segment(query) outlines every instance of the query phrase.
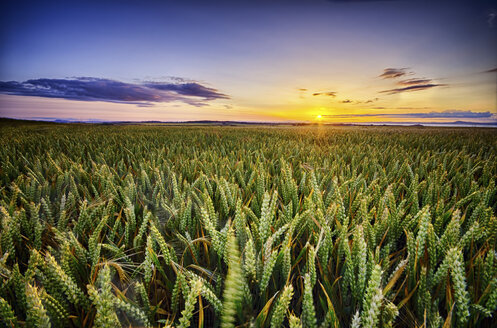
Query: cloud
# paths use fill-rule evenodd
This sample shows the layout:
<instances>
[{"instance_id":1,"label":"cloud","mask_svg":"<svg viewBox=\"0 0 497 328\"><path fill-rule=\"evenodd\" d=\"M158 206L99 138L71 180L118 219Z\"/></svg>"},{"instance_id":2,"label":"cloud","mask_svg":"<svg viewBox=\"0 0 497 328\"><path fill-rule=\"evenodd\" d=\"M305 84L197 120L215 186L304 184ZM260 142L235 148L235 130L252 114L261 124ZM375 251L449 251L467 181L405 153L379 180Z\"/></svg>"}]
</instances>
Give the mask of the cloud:
<instances>
[{"instance_id":1,"label":"cloud","mask_svg":"<svg viewBox=\"0 0 497 328\"><path fill-rule=\"evenodd\" d=\"M336 92L332 91L328 92L321 92L313 93L313 96L319 96L323 95L324 96L329 96L335 98L336 96Z\"/></svg>"},{"instance_id":2,"label":"cloud","mask_svg":"<svg viewBox=\"0 0 497 328\"><path fill-rule=\"evenodd\" d=\"M23 82L11 81L6 82L0 81L0 93L24 96L33 96L51 98L57 98L82 101L98 101L135 104L142 106L151 106L155 103L179 101L196 106L204 106L206 101L221 99L230 99L227 95L221 93L216 89L204 86L196 82L180 83L151 82L139 83L128 83L114 80L90 77L76 77L68 79L36 79L28 80Z\"/></svg>"},{"instance_id":3,"label":"cloud","mask_svg":"<svg viewBox=\"0 0 497 328\"><path fill-rule=\"evenodd\" d=\"M330 2L348 3L361 2L376 2L393 1L400 1L398 0L327 0Z\"/></svg>"},{"instance_id":4,"label":"cloud","mask_svg":"<svg viewBox=\"0 0 497 328\"><path fill-rule=\"evenodd\" d=\"M493 28L494 24L494 21L497 15L497 13L496 12L492 12L488 14L488 17L487 22L489 27Z\"/></svg>"},{"instance_id":5,"label":"cloud","mask_svg":"<svg viewBox=\"0 0 497 328\"><path fill-rule=\"evenodd\" d=\"M495 119L497 115L488 111L484 112L479 112L456 110L448 110L446 111L435 111L424 113L390 113L368 114L346 114L328 115L324 115L325 117L332 118L345 118L368 117L375 117L398 118L418 118L422 119L429 118L441 118L464 119Z\"/></svg>"},{"instance_id":6,"label":"cloud","mask_svg":"<svg viewBox=\"0 0 497 328\"><path fill-rule=\"evenodd\" d=\"M380 91L380 93L395 94L401 93L404 92L418 91L430 89L436 87L442 86L446 86L446 84L427 83L429 84L427 84L413 85L401 88L390 89L388 90Z\"/></svg>"},{"instance_id":7,"label":"cloud","mask_svg":"<svg viewBox=\"0 0 497 328\"><path fill-rule=\"evenodd\" d=\"M380 75L378 76L384 79L396 78L409 75L412 75L413 73L408 71L409 68L385 68L383 73Z\"/></svg>"},{"instance_id":8,"label":"cloud","mask_svg":"<svg viewBox=\"0 0 497 328\"><path fill-rule=\"evenodd\" d=\"M430 79L420 79L412 78L414 79L410 79L402 80L397 82L398 85L408 86L413 85L417 85L428 84L432 82L432 80Z\"/></svg>"},{"instance_id":9,"label":"cloud","mask_svg":"<svg viewBox=\"0 0 497 328\"><path fill-rule=\"evenodd\" d=\"M362 100L353 100L347 99L339 101L339 103L348 104L367 104L375 102L379 100L379 98L372 98L374 99Z\"/></svg>"},{"instance_id":10,"label":"cloud","mask_svg":"<svg viewBox=\"0 0 497 328\"><path fill-rule=\"evenodd\" d=\"M410 78L397 81L396 84L401 87L381 91L378 93L395 94L405 92L418 91L430 89L436 87L442 86L446 86L446 84L441 84L437 83L431 79L425 78ZM384 79L392 79L409 75L413 75L415 73L407 70L409 68L386 68L383 73L378 77L382 77Z\"/></svg>"},{"instance_id":11,"label":"cloud","mask_svg":"<svg viewBox=\"0 0 497 328\"><path fill-rule=\"evenodd\" d=\"M497 68L492 68L494 69L490 69L484 72L485 73L496 73L497 72Z\"/></svg>"},{"instance_id":12,"label":"cloud","mask_svg":"<svg viewBox=\"0 0 497 328\"><path fill-rule=\"evenodd\" d=\"M174 84L168 83L153 82L147 83L142 85L152 89L164 91L172 91L178 94L186 96L200 97L206 100L224 99L228 99L229 97L219 92L215 89L206 87L200 84L195 82Z\"/></svg>"},{"instance_id":13,"label":"cloud","mask_svg":"<svg viewBox=\"0 0 497 328\"><path fill-rule=\"evenodd\" d=\"M442 86L446 86L446 84L441 84L437 83L431 79L423 78L412 78L401 80L396 82L396 84L401 87L380 91L380 93L385 93L390 95L403 92L418 91L425 90L433 88ZM380 76L385 79L392 79L400 77L414 74L414 72L407 72L408 68L385 68Z\"/></svg>"}]
</instances>

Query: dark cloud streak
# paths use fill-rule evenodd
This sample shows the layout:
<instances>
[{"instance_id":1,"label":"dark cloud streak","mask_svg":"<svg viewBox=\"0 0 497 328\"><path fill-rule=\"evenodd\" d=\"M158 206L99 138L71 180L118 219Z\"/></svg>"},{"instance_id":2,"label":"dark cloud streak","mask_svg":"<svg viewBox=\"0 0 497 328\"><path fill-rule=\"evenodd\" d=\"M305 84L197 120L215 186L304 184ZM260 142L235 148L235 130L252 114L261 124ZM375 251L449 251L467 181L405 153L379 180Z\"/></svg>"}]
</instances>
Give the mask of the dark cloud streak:
<instances>
[{"instance_id":1,"label":"dark cloud streak","mask_svg":"<svg viewBox=\"0 0 497 328\"><path fill-rule=\"evenodd\" d=\"M313 93L313 96L329 96L335 98L336 96L336 92L332 91L328 92L319 92Z\"/></svg>"},{"instance_id":2,"label":"dark cloud streak","mask_svg":"<svg viewBox=\"0 0 497 328\"><path fill-rule=\"evenodd\" d=\"M229 97L219 92L215 89L206 87L200 84L195 82L175 84L165 84L158 82L148 83L143 85L147 87L153 89L165 91L172 91L177 93L181 95L188 96L201 97L207 100L224 99L228 99Z\"/></svg>"},{"instance_id":3,"label":"dark cloud streak","mask_svg":"<svg viewBox=\"0 0 497 328\"><path fill-rule=\"evenodd\" d=\"M402 80L396 83L399 85L407 86L416 85L428 84L432 82L432 80L430 79L418 79L414 78L412 79Z\"/></svg>"},{"instance_id":4,"label":"dark cloud streak","mask_svg":"<svg viewBox=\"0 0 497 328\"><path fill-rule=\"evenodd\" d=\"M400 118L457 118L459 119L463 118L482 119L491 119L496 115L488 111L484 112L463 111L459 110L448 110L446 111L438 112L434 111L425 113L390 113L368 114L346 114L328 115L324 115L325 117L332 118L343 118L366 117L377 117Z\"/></svg>"},{"instance_id":5,"label":"dark cloud streak","mask_svg":"<svg viewBox=\"0 0 497 328\"><path fill-rule=\"evenodd\" d=\"M227 95L220 93L218 90L204 86L196 82L180 83L149 82L143 83L128 83L114 80L90 77L77 77L68 79L36 79L28 80L23 82L11 81L6 82L0 81L0 93L12 95L41 97L83 101L99 101L121 103L136 104L140 106L151 106L155 103L179 101L196 106L204 106L206 101L210 101L218 99L230 99Z\"/></svg>"},{"instance_id":6,"label":"dark cloud streak","mask_svg":"<svg viewBox=\"0 0 497 328\"><path fill-rule=\"evenodd\" d=\"M378 76L384 79L388 79L401 77L404 76L411 75L414 73L408 71L409 68L385 68L383 73L380 75Z\"/></svg>"},{"instance_id":7,"label":"dark cloud streak","mask_svg":"<svg viewBox=\"0 0 497 328\"><path fill-rule=\"evenodd\" d=\"M446 86L446 84L442 84L431 83L427 84L413 85L401 88L390 89L388 90L380 91L380 93L384 93L392 95L392 94L396 94L404 92L408 92L425 90L441 86Z\"/></svg>"},{"instance_id":8,"label":"dark cloud streak","mask_svg":"<svg viewBox=\"0 0 497 328\"><path fill-rule=\"evenodd\" d=\"M408 92L425 90L441 86L447 86L447 84L440 84L431 79L425 78L411 78L402 80L396 82L397 85L402 87L381 91L378 93L384 93L392 95L404 92ZM410 71L408 72L409 68L386 68L383 73L378 76L384 79L395 79L400 77L404 77L410 75L414 75L414 72Z\"/></svg>"}]
</instances>

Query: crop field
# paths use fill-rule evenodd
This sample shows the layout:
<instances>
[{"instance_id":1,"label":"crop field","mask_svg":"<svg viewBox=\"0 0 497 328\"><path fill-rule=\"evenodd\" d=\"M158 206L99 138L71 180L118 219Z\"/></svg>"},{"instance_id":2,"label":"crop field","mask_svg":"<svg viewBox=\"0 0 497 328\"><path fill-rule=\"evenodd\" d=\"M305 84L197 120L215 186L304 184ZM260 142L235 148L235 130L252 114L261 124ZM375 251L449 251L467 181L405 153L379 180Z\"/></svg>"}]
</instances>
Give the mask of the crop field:
<instances>
[{"instance_id":1,"label":"crop field","mask_svg":"<svg viewBox=\"0 0 497 328\"><path fill-rule=\"evenodd\" d=\"M497 131L493 129L306 126L302 127L140 126L27 123L1 123L0 138L0 322L6 327L385 327L489 327L497 325Z\"/></svg>"}]
</instances>

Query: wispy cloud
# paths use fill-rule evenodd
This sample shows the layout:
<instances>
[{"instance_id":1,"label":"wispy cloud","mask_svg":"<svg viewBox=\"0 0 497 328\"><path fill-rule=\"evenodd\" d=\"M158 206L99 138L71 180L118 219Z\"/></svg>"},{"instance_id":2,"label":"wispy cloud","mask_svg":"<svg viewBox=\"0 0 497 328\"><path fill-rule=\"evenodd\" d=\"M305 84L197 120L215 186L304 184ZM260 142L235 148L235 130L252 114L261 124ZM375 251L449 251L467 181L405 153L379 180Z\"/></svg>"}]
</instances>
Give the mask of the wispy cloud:
<instances>
[{"instance_id":1,"label":"wispy cloud","mask_svg":"<svg viewBox=\"0 0 497 328\"><path fill-rule=\"evenodd\" d=\"M405 79L395 82L399 87L381 91L379 93L391 94L395 94L404 92L408 92L425 90L441 86L447 86L447 84L441 84L436 82L432 79L424 78L408 78L410 79ZM409 68L386 68L383 73L378 76L384 79L395 79L401 77L405 77L409 75L414 75L414 72L410 71L408 72Z\"/></svg>"},{"instance_id":2,"label":"wispy cloud","mask_svg":"<svg viewBox=\"0 0 497 328\"><path fill-rule=\"evenodd\" d=\"M335 98L337 92L331 91L327 92L319 92L313 93L313 96L327 96Z\"/></svg>"},{"instance_id":3,"label":"wispy cloud","mask_svg":"<svg viewBox=\"0 0 497 328\"><path fill-rule=\"evenodd\" d=\"M216 89L207 87L195 82L186 83L170 84L171 83L166 84L158 82L151 82L142 85L152 89L164 91L171 91L184 96L199 97L205 100L225 99L229 98L227 96L219 92Z\"/></svg>"},{"instance_id":4,"label":"wispy cloud","mask_svg":"<svg viewBox=\"0 0 497 328\"><path fill-rule=\"evenodd\" d=\"M348 3L359 2L375 2L392 1L399 1L397 0L327 0L330 2Z\"/></svg>"},{"instance_id":5,"label":"wispy cloud","mask_svg":"<svg viewBox=\"0 0 497 328\"><path fill-rule=\"evenodd\" d=\"M409 68L385 68L383 73L380 75L378 76L384 79L388 79L401 77L403 76L412 75L413 73L408 71Z\"/></svg>"},{"instance_id":6,"label":"wispy cloud","mask_svg":"<svg viewBox=\"0 0 497 328\"><path fill-rule=\"evenodd\" d=\"M208 87L196 82L181 83L161 82L128 83L114 80L90 77L77 77L68 79L34 79L21 82L14 81L0 82L0 93L13 95L45 97L48 98L59 98L71 100L86 101L98 101L124 103L136 104L142 106L150 106L154 103L179 101L196 106L205 106L207 101L219 99L228 99L229 97L216 89Z\"/></svg>"},{"instance_id":7,"label":"wispy cloud","mask_svg":"<svg viewBox=\"0 0 497 328\"><path fill-rule=\"evenodd\" d=\"M411 85L406 87L390 89L388 90L380 91L380 93L393 94L395 94L405 92L418 91L430 89L436 87L442 86L446 86L446 84L428 83L429 84L425 84Z\"/></svg>"},{"instance_id":8,"label":"wispy cloud","mask_svg":"<svg viewBox=\"0 0 497 328\"><path fill-rule=\"evenodd\" d=\"M489 27L493 28L494 26L494 21L497 16L497 13L494 11L493 11L489 13L488 16L487 22Z\"/></svg>"},{"instance_id":9,"label":"wispy cloud","mask_svg":"<svg viewBox=\"0 0 497 328\"><path fill-rule=\"evenodd\" d=\"M424 119L428 118L435 119L497 119L497 115L488 111L483 112L479 112L456 110L448 110L446 111L435 111L424 113L388 113L366 114L346 114L328 115L324 115L325 117L332 118L348 118L369 117L373 118L377 117L388 118L413 118Z\"/></svg>"},{"instance_id":10,"label":"wispy cloud","mask_svg":"<svg viewBox=\"0 0 497 328\"><path fill-rule=\"evenodd\" d=\"M485 73L496 73L497 72L497 68L492 68L494 69L490 69L484 72Z\"/></svg>"},{"instance_id":11,"label":"wispy cloud","mask_svg":"<svg viewBox=\"0 0 497 328\"><path fill-rule=\"evenodd\" d=\"M360 104L369 104L375 102L379 100L379 98L372 98L374 99L360 100L355 100L347 99L339 101L339 103L346 104L355 104L353 105Z\"/></svg>"},{"instance_id":12,"label":"wispy cloud","mask_svg":"<svg viewBox=\"0 0 497 328\"><path fill-rule=\"evenodd\" d=\"M428 84L432 82L432 80L430 79L423 79L411 78L413 79L409 79L398 81L397 84L400 85L404 86L417 85Z\"/></svg>"}]
</instances>

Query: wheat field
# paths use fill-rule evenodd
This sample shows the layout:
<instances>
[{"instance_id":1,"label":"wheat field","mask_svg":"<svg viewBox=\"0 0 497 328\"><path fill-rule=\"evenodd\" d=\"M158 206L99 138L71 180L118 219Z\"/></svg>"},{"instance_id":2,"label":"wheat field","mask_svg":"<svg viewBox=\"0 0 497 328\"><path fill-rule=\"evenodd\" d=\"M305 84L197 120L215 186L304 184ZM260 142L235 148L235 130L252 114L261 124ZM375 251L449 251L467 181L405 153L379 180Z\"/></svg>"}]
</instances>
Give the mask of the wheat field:
<instances>
[{"instance_id":1,"label":"wheat field","mask_svg":"<svg viewBox=\"0 0 497 328\"><path fill-rule=\"evenodd\" d=\"M0 315L4 327L381 327L480 327L497 325L497 130L491 129L364 127L270 127L71 125L37 123L2 123L0 134Z\"/></svg>"}]
</instances>

